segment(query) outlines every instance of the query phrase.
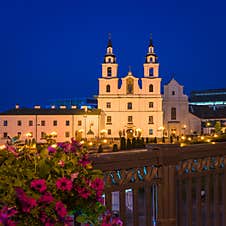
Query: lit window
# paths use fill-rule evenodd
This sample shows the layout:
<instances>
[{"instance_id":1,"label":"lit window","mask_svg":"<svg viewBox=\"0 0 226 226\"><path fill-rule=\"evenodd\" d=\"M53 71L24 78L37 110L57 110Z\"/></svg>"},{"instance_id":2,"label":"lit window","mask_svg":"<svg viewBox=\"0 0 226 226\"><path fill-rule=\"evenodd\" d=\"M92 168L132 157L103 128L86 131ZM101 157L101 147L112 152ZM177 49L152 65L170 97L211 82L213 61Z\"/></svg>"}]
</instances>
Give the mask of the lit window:
<instances>
[{"instance_id":1,"label":"lit window","mask_svg":"<svg viewBox=\"0 0 226 226\"><path fill-rule=\"evenodd\" d=\"M78 120L78 126L82 126L82 121L80 120Z\"/></svg>"},{"instance_id":2,"label":"lit window","mask_svg":"<svg viewBox=\"0 0 226 226\"><path fill-rule=\"evenodd\" d=\"M66 138L70 137L70 132L65 132L65 136Z\"/></svg>"},{"instance_id":3,"label":"lit window","mask_svg":"<svg viewBox=\"0 0 226 226\"><path fill-rule=\"evenodd\" d=\"M111 108L111 102L107 102L106 104L106 108Z\"/></svg>"},{"instance_id":4,"label":"lit window","mask_svg":"<svg viewBox=\"0 0 226 226\"><path fill-rule=\"evenodd\" d=\"M128 122L129 124L133 123L133 117L132 116L128 116Z\"/></svg>"},{"instance_id":5,"label":"lit window","mask_svg":"<svg viewBox=\"0 0 226 226\"><path fill-rule=\"evenodd\" d=\"M153 129L149 129L149 135L153 135Z\"/></svg>"},{"instance_id":6,"label":"lit window","mask_svg":"<svg viewBox=\"0 0 226 226\"><path fill-rule=\"evenodd\" d=\"M149 116L148 118L148 122L149 124L153 124L154 123L153 120L153 116Z\"/></svg>"},{"instance_id":7,"label":"lit window","mask_svg":"<svg viewBox=\"0 0 226 226\"><path fill-rule=\"evenodd\" d=\"M151 83L149 86L149 92L153 92L153 85Z\"/></svg>"},{"instance_id":8,"label":"lit window","mask_svg":"<svg viewBox=\"0 0 226 226\"><path fill-rule=\"evenodd\" d=\"M107 131L108 135L111 135L111 129L108 129Z\"/></svg>"},{"instance_id":9,"label":"lit window","mask_svg":"<svg viewBox=\"0 0 226 226\"><path fill-rule=\"evenodd\" d=\"M110 85L107 85L106 88L106 92L110 92Z\"/></svg>"},{"instance_id":10,"label":"lit window","mask_svg":"<svg viewBox=\"0 0 226 226\"><path fill-rule=\"evenodd\" d=\"M65 125L68 126L70 125L70 121L68 120L66 120Z\"/></svg>"},{"instance_id":11,"label":"lit window","mask_svg":"<svg viewBox=\"0 0 226 226\"><path fill-rule=\"evenodd\" d=\"M111 124L112 123L112 119L111 116L107 116L107 124Z\"/></svg>"},{"instance_id":12,"label":"lit window","mask_svg":"<svg viewBox=\"0 0 226 226\"><path fill-rule=\"evenodd\" d=\"M45 120L42 120L41 122L41 126L45 126Z\"/></svg>"},{"instance_id":13,"label":"lit window","mask_svg":"<svg viewBox=\"0 0 226 226\"><path fill-rule=\"evenodd\" d=\"M153 108L154 107L154 103L153 102L149 102L149 108Z\"/></svg>"},{"instance_id":14,"label":"lit window","mask_svg":"<svg viewBox=\"0 0 226 226\"><path fill-rule=\"evenodd\" d=\"M4 120L3 123L4 126L8 126L8 121L6 120Z\"/></svg>"},{"instance_id":15,"label":"lit window","mask_svg":"<svg viewBox=\"0 0 226 226\"><path fill-rule=\"evenodd\" d=\"M22 121L20 120L17 121L17 126L21 126L22 125Z\"/></svg>"},{"instance_id":16,"label":"lit window","mask_svg":"<svg viewBox=\"0 0 226 226\"><path fill-rule=\"evenodd\" d=\"M29 126L33 126L33 121L31 120L29 120Z\"/></svg>"},{"instance_id":17,"label":"lit window","mask_svg":"<svg viewBox=\"0 0 226 226\"><path fill-rule=\"evenodd\" d=\"M53 126L57 126L57 120L54 120L53 122Z\"/></svg>"},{"instance_id":18,"label":"lit window","mask_svg":"<svg viewBox=\"0 0 226 226\"><path fill-rule=\"evenodd\" d=\"M132 103L130 102L128 103L127 104L127 109L130 110L132 109Z\"/></svg>"},{"instance_id":19,"label":"lit window","mask_svg":"<svg viewBox=\"0 0 226 226\"><path fill-rule=\"evenodd\" d=\"M177 108L173 107L171 109L171 120L176 120L176 109Z\"/></svg>"}]
</instances>

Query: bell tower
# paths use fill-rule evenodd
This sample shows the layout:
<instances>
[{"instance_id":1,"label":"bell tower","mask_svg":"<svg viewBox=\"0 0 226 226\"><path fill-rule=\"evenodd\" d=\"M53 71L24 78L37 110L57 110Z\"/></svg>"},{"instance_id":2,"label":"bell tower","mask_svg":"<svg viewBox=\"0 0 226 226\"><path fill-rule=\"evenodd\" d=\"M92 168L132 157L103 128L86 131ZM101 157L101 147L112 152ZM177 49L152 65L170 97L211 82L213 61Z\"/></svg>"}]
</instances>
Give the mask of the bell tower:
<instances>
[{"instance_id":1,"label":"bell tower","mask_svg":"<svg viewBox=\"0 0 226 226\"><path fill-rule=\"evenodd\" d=\"M111 34L109 34L108 41L108 43L105 56L104 57L104 62L102 64L102 77L105 78L112 78L117 77L118 64L116 64L116 58L113 52L112 42L111 38Z\"/></svg>"},{"instance_id":2,"label":"bell tower","mask_svg":"<svg viewBox=\"0 0 226 226\"><path fill-rule=\"evenodd\" d=\"M152 37L152 35L151 34L150 41L148 48L148 51L145 58L145 62L143 66L144 66L144 77L148 77L152 78L153 77L158 77L159 75L159 67L158 58L154 51L154 47Z\"/></svg>"}]
</instances>

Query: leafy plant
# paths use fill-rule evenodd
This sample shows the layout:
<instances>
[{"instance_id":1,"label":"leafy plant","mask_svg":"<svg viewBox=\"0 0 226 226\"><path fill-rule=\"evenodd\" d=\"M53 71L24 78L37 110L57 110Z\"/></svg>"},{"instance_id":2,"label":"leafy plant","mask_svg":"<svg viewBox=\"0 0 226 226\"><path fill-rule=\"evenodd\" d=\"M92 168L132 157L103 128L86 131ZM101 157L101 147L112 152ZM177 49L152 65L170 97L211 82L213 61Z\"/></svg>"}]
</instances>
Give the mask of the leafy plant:
<instances>
[{"instance_id":1,"label":"leafy plant","mask_svg":"<svg viewBox=\"0 0 226 226\"><path fill-rule=\"evenodd\" d=\"M71 225L73 220L71 216L76 216L76 222L85 223L92 225L105 225L100 220L100 216L104 213L105 209L102 203L102 197L104 185L102 172L93 168L86 151L82 148L81 144L72 139L71 142L56 143L51 139L44 144L38 146L33 141L23 145L16 141L10 142L1 149L0 154L0 225L19 225L43 225L47 226L56 225Z\"/></svg>"}]
</instances>

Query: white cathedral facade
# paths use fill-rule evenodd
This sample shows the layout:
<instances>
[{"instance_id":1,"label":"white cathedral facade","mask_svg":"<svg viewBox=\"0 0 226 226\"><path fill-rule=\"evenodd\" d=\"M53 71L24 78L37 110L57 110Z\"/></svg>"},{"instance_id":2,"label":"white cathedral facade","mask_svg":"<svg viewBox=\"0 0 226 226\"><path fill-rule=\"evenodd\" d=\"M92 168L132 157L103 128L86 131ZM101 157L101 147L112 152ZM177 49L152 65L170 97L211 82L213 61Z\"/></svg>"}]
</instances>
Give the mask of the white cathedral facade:
<instances>
[{"instance_id":1,"label":"white cathedral facade","mask_svg":"<svg viewBox=\"0 0 226 226\"><path fill-rule=\"evenodd\" d=\"M159 76L159 64L157 60L157 57L154 51L154 47L151 39L149 44L145 62L143 66L144 68L144 74L141 80L141 87L138 82L139 78L134 76L130 70L125 77L119 78L118 75L118 65L114 54L111 40L109 40L106 52L102 66L102 76L99 80L98 108L103 110L106 114L105 119L105 127L108 136L113 137L126 136L131 137L141 135L144 137L163 137L163 124L162 97L160 87L161 89L161 79Z\"/></svg>"},{"instance_id":2,"label":"white cathedral facade","mask_svg":"<svg viewBox=\"0 0 226 226\"><path fill-rule=\"evenodd\" d=\"M90 110L86 108L82 110L78 109L74 105L69 109L64 106L59 108L43 109L35 107L34 109L23 109L18 106L14 109L0 113L0 143L4 143L8 136L20 135L22 139L28 134L39 142L41 142L44 134L57 133L57 141L66 141L73 137L77 139L98 138L102 137L109 138L118 138L122 136L129 138L136 137L153 138L155 137L160 138L164 136L168 137L172 135L177 136L193 134L195 131L198 135L201 130L201 123L200 119L189 113L188 104L188 98L183 92L183 87L173 79L169 83L164 86L164 95L161 94L161 78L159 75L159 64L157 56L155 52L153 43L151 37L143 66L144 72L141 78L133 75L130 70L125 77L119 77L118 72L118 65L114 53L111 39L109 39L106 51L102 65L102 75L99 79L99 92L97 98L99 108Z\"/></svg>"}]
</instances>

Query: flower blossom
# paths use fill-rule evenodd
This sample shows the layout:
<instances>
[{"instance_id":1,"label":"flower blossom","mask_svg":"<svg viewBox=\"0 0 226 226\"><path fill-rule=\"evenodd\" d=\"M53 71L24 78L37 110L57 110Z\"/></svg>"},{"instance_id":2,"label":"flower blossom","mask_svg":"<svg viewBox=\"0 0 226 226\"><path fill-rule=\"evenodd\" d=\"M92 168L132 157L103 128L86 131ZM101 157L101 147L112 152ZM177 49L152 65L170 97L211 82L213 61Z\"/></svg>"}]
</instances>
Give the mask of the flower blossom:
<instances>
[{"instance_id":1,"label":"flower blossom","mask_svg":"<svg viewBox=\"0 0 226 226\"><path fill-rule=\"evenodd\" d=\"M58 179L56 183L56 185L59 190L66 191L71 191L72 187L72 181L68 179L65 177Z\"/></svg>"},{"instance_id":2,"label":"flower blossom","mask_svg":"<svg viewBox=\"0 0 226 226\"><path fill-rule=\"evenodd\" d=\"M58 163L58 166L59 164L62 168L63 167L65 166L65 162L62 160L61 159Z\"/></svg>"},{"instance_id":3,"label":"flower blossom","mask_svg":"<svg viewBox=\"0 0 226 226\"><path fill-rule=\"evenodd\" d=\"M78 178L79 172L75 172L77 173L72 173L71 176L71 181L74 181L74 179Z\"/></svg>"},{"instance_id":4,"label":"flower blossom","mask_svg":"<svg viewBox=\"0 0 226 226\"><path fill-rule=\"evenodd\" d=\"M85 167L91 163L92 162L88 159L88 155L86 154L85 153L79 161L80 164L84 167Z\"/></svg>"},{"instance_id":5,"label":"flower blossom","mask_svg":"<svg viewBox=\"0 0 226 226\"><path fill-rule=\"evenodd\" d=\"M67 210L64 204L60 201L59 200L56 204L55 208L58 215L59 216L62 218L64 218L67 214Z\"/></svg>"},{"instance_id":6,"label":"flower blossom","mask_svg":"<svg viewBox=\"0 0 226 226\"><path fill-rule=\"evenodd\" d=\"M50 204L54 199L52 195L49 193L47 192L45 193L40 197L38 201L39 203Z\"/></svg>"},{"instance_id":7,"label":"flower blossom","mask_svg":"<svg viewBox=\"0 0 226 226\"><path fill-rule=\"evenodd\" d=\"M46 183L47 182L43 179L36 179L32 181L30 186L34 189L41 193L45 192L47 188Z\"/></svg>"},{"instance_id":8,"label":"flower blossom","mask_svg":"<svg viewBox=\"0 0 226 226\"><path fill-rule=\"evenodd\" d=\"M14 216L17 212L15 208L9 208L6 206L4 206L0 211L0 225L14 226L17 224L11 220L10 217Z\"/></svg>"},{"instance_id":9,"label":"flower blossom","mask_svg":"<svg viewBox=\"0 0 226 226\"><path fill-rule=\"evenodd\" d=\"M85 187L77 187L76 189L80 197L85 198L83 199L87 199L91 194L91 192Z\"/></svg>"},{"instance_id":10,"label":"flower blossom","mask_svg":"<svg viewBox=\"0 0 226 226\"><path fill-rule=\"evenodd\" d=\"M23 190L24 189L18 188L14 189L16 190L16 195L19 201L22 208L22 212L29 213L31 209L37 206L37 203L35 199L27 196Z\"/></svg>"}]
</instances>

